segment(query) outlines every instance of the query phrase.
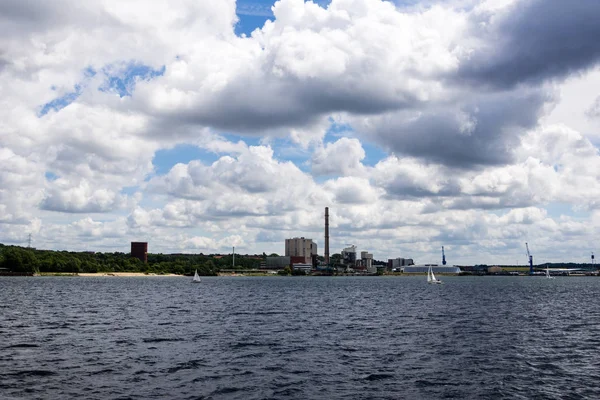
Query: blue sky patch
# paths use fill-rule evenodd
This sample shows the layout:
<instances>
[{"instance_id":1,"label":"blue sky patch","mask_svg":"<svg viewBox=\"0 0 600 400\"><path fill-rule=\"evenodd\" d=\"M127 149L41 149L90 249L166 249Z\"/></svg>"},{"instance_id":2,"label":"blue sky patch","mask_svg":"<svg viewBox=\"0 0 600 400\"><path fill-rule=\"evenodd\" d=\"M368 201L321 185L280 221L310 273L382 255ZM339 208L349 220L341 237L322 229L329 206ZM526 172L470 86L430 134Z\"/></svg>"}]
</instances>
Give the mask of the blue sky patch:
<instances>
[{"instance_id":1,"label":"blue sky patch","mask_svg":"<svg viewBox=\"0 0 600 400\"><path fill-rule=\"evenodd\" d=\"M46 180L50 181L54 181L59 178L58 177L57 175L50 171L46 171L45 174L45 176Z\"/></svg>"},{"instance_id":2,"label":"blue sky patch","mask_svg":"<svg viewBox=\"0 0 600 400\"><path fill-rule=\"evenodd\" d=\"M139 189L139 187L137 186L127 186L122 188L121 187L120 194L124 195L128 195L130 196L136 193Z\"/></svg>"},{"instance_id":3,"label":"blue sky patch","mask_svg":"<svg viewBox=\"0 0 600 400\"><path fill-rule=\"evenodd\" d=\"M274 20L274 16L271 8L276 1L271 0L237 0L236 11L239 20L235 27L235 31L236 35L240 36L244 34L248 36L257 28L262 28L268 19ZM322 7L326 7L330 2L330 0L314 0L313 2L320 5Z\"/></svg>"},{"instance_id":4,"label":"blue sky patch","mask_svg":"<svg viewBox=\"0 0 600 400\"><path fill-rule=\"evenodd\" d=\"M156 77L164 75L166 69L165 65L155 71L152 67L140 64L130 64L125 70L118 74L111 75L111 69L108 67L103 70L107 76L103 84L98 90L105 92L116 92L120 97L131 96L135 88L136 83L141 80L148 81Z\"/></svg>"},{"instance_id":5,"label":"blue sky patch","mask_svg":"<svg viewBox=\"0 0 600 400\"><path fill-rule=\"evenodd\" d=\"M220 156L214 153L202 149L194 145L182 144L170 149L163 149L156 152L152 161L157 175L163 175L169 172L173 166L179 163L186 164L193 160L199 160L205 164L209 165L216 161Z\"/></svg>"},{"instance_id":6,"label":"blue sky patch","mask_svg":"<svg viewBox=\"0 0 600 400\"><path fill-rule=\"evenodd\" d=\"M375 166L379 162L385 158L389 157L389 154L376 145L366 142L361 142L362 147L365 151L365 157L361 162L366 166Z\"/></svg>"},{"instance_id":7,"label":"blue sky patch","mask_svg":"<svg viewBox=\"0 0 600 400\"><path fill-rule=\"evenodd\" d=\"M548 217L556 219L562 216L567 216L577 220L587 220L590 216L590 212L585 210L579 210L574 208L572 204L562 203L553 202L548 204L544 207L546 209Z\"/></svg>"},{"instance_id":8,"label":"blue sky patch","mask_svg":"<svg viewBox=\"0 0 600 400\"><path fill-rule=\"evenodd\" d=\"M38 117L42 117L51 111L58 111L64 108L76 100L81 94L82 88L78 83L75 87L73 92L70 92L47 103L42 106L41 107L38 113Z\"/></svg>"},{"instance_id":9,"label":"blue sky patch","mask_svg":"<svg viewBox=\"0 0 600 400\"><path fill-rule=\"evenodd\" d=\"M239 20L235 27L235 33L237 36L241 36L244 34L249 37L255 29L263 27L267 20L273 20L273 17L260 16L246 15L238 15Z\"/></svg>"}]
</instances>

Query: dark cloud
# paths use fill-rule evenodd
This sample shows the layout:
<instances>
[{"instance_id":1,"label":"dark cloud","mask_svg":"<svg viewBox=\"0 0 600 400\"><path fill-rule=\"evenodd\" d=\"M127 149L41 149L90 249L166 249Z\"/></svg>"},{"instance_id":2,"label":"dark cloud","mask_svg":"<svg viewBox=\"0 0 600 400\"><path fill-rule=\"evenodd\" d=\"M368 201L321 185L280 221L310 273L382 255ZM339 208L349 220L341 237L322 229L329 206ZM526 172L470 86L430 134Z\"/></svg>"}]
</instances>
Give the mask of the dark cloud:
<instances>
[{"instance_id":1,"label":"dark cloud","mask_svg":"<svg viewBox=\"0 0 600 400\"><path fill-rule=\"evenodd\" d=\"M308 78L304 79L290 78L282 79L271 76L244 76L238 78L218 93L192 109L181 111L152 110L154 115L159 115L166 118L166 126L189 124L198 124L210 126L220 130L256 134L264 134L265 130L281 128L306 126L315 123L323 116L342 111L366 115L379 113L411 106L418 101L415 96L407 91L401 94L390 92L384 88L364 82L335 82L324 79Z\"/></svg>"},{"instance_id":2,"label":"dark cloud","mask_svg":"<svg viewBox=\"0 0 600 400\"><path fill-rule=\"evenodd\" d=\"M461 78L498 87L509 87L521 83L537 83L548 79L564 77L569 74L592 66L600 60L600 0L579 0L573 1L553 0L518 1L508 12L494 16L498 23L487 20L473 20L474 35L481 37L487 43L484 47L469 55L468 59L463 60L459 73Z\"/></svg>"},{"instance_id":3,"label":"dark cloud","mask_svg":"<svg viewBox=\"0 0 600 400\"><path fill-rule=\"evenodd\" d=\"M24 0L4 0L0 2L0 34L5 37L9 37L23 33L42 32L52 26L56 26L69 22L69 11L73 10L66 2L59 0L46 1Z\"/></svg>"},{"instance_id":4,"label":"dark cloud","mask_svg":"<svg viewBox=\"0 0 600 400\"><path fill-rule=\"evenodd\" d=\"M54 8L52 2L41 2L34 0L3 0L0 4L0 18L10 21L18 22L37 21L48 18L49 15L54 14L55 6Z\"/></svg>"},{"instance_id":5,"label":"dark cloud","mask_svg":"<svg viewBox=\"0 0 600 400\"><path fill-rule=\"evenodd\" d=\"M510 163L513 158L513 150L519 145L521 136L529 129L536 125L544 104L551 98L547 91L530 89L505 93L501 93L473 95L472 99L454 107L446 106L433 107L419 112L411 111L403 111L379 118L370 130L373 137L392 152L404 156L410 156L452 167L469 168L476 166L502 165Z\"/></svg>"},{"instance_id":6,"label":"dark cloud","mask_svg":"<svg viewBox=\"0 0 600 400\"><path fill-rule=\"evenodd\" d=\"M88 2L73 2L69 0L46 0L42 1L32 0L0 0L0 38L13 38L22 39L23 35L43 32L57 28L61 29L72 25L84 29L88 29L92 26L96 27L100 24L109 27L115 27L118 23L111 15L103 11L99 5Z\"/></svg>"}]
</instances>

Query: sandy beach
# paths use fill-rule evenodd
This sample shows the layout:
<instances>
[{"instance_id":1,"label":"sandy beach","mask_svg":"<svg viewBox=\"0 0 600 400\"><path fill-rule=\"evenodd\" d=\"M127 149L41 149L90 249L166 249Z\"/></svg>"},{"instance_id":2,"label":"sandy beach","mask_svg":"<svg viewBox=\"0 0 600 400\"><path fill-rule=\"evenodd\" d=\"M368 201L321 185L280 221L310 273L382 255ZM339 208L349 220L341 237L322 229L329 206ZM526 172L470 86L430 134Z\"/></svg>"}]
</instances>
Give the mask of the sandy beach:
<instances>
[{"instance_id":1,"label":"sandy beach","mask_svg":"<svg viewBox=\"0 0 600 400\"><path fill-rule=\"evenodd\" d=\"M148 276L157 277L181 277L184 275L170 274L163 274L147 273L125 272L104 272L102 273L81 273L75 274L76 276L87 277L98 277L102 276L113 277L150 277Z\"/></svg>"}]
</instances>

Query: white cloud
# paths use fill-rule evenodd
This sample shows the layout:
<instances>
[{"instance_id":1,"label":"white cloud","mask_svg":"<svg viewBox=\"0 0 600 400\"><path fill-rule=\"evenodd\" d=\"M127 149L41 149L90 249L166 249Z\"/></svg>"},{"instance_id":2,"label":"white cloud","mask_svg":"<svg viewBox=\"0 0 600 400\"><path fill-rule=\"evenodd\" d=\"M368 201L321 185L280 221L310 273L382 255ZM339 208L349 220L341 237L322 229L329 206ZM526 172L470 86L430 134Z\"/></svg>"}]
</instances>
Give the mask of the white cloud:
<instances>
[{"instance_id":1,"label":"white cloud","mask_svg":"<svg viewBox=\"0 0 600 400\"><path fill-rule=\"evenodd\" d=\"M106 189L94 189L87 180L82 180L78 186L74 187L67 181L63 179L59 179L51 183L45 197L40 206L44 210L74 213L94 213L112 211L124 206L126 200L124 196L120 195L114 191Z\"/></svg>"},{"instance_id":2,"label":"white cloud","mask_svg":"<svg viewBox=\"0 0 600 400\"><path fill-rule=\"evenodd\" d=\"M335 142L326 144L324 147L318 147L314 152L312 158L312 172L316 175L340 175L344 176L353 175L364 175L365 169L361 162L365 157L365 152L358 139L341 138Z\"/></svg>"},{"instance_id":3,"label":"white cloud","mask_svg":"<svg viewBox=\"0 0 600 400\"><path fill-rule=\"evenodd\" d=\"M372 187L367 179L354 177L340 177L338 179L326 182L323 186L324 189L333 193L335 197L335 201L340 204L367 204L375 202L382 193L376 189Z\"/></svg>"}]
</instances>

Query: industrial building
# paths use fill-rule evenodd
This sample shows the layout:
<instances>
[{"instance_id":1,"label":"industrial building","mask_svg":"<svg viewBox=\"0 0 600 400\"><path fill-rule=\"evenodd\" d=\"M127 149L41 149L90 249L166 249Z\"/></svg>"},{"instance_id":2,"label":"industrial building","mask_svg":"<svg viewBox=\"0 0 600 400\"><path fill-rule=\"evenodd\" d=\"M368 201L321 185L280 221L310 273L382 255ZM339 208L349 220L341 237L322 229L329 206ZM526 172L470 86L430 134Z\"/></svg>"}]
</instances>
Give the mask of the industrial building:
<instances>
[{"instance_id":1,"label":"industrial building","mask_svg":"<svg viewBox=\"0 0 600 400\"><path fill-rule=\"evenodd\" d=\"M265 265L266 269L272 269L274 270L283 269L287 266L290 266L291 260L292 259L288 256L268 256L270 257L266 257L266 261Z\"/></svg>"},{"instance_id":2,"label":"industrial building","mask_svg":"<svg viewBox=\"0 0 600 400\"><path fill-rule=\"evenodd\" d=\"M372 274L377 272L377 268L373 265L373 254L366 251L362 251L361 254L361 264L362 266L367 272Z\"/></svg>"},{"instance_id":3,"label":"industrial building","mask_svg":"<svg viewBox=\"0 0 600 400\"><path fill-rule=\"evenodd\" d=\"M147 263L148 246L148 242L131 242L131 257L137 258L141 260L143 263Z\"/></svg>"},{"instance_id":4,"label":"industrial building","mask_svg":"<svg viewBox=\"0 0 600 400\"><path fill-rule=\"evenodd\" d=\"M301 271L308 275L309 274L310 274L313 268L312 264L293 264L293 270L296 271Z\"/></svg>"},{"instance_id":5,"label":"industrial building","mask_svg":"<svg viewBox=\"0 0 600 400\"><path fill-rule=\"evenodd\" d=\"M458 274L461 272L460 267L456 266L447 265L429 264L420 264L416 265L405 266L400 269L404 273L427 273L430 266L432 267L434 274L442 273L447 274Z\"/></svg>"},{"instance_id":6,"label":"industrial building","mask_svg":"<svg viewBox=\"0 0 600 400\"><path fill-rule=\"evenodd\" d=\"M388 271L401 270L403 266L407 266L414 265L414 263L413 259L403 258L397 258L395 259L388 259L388 263L387 267Z\"/></svg>"},{"instance_id":7,"label":"industrial building","mask_svg":"<svg viewBox=\"0 0 600 400\"><path fill-rule=\"evenodd\" d=\"M317 256L317 245L311 239L307 239L303 237L298 238L285 239L285 256L295 258L291 261L294 263L313 264L313 256Z\"/></svg>"},{"instance_id":8,"label":"industrial building","mask_svg":"<svg viewBox=\"0 0 600 400\"><path fill-rule=\"evenodd\" d=\"M341 253L342 261L343 264L350 267L354 267L356 264L356 246L352 245L348 247L343 249Z\"/></svg>"}]
</instances>

